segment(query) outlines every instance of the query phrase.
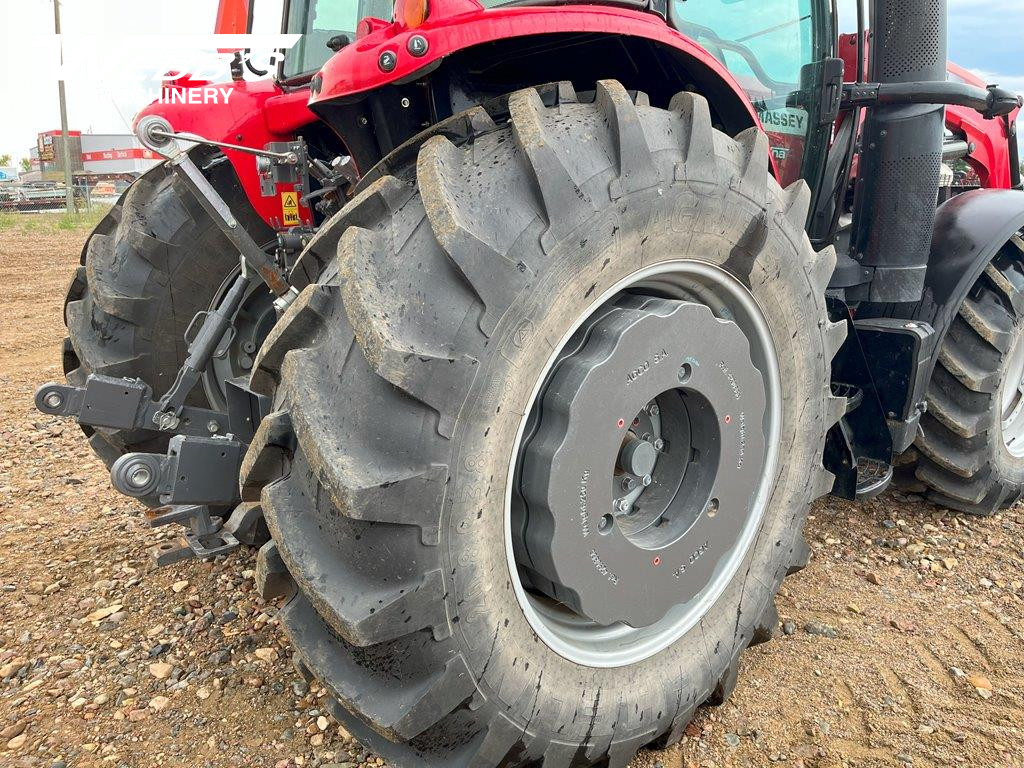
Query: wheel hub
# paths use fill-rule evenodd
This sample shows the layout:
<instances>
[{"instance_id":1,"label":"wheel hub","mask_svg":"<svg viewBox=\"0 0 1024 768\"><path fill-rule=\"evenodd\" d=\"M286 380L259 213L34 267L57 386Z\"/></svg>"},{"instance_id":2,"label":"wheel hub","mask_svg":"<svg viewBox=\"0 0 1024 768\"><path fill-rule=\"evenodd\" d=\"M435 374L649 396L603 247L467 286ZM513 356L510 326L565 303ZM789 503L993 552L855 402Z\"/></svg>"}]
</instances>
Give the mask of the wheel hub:
<instances>
[{"instance_id":1,"label":"wheel hub","mask_svg":"<svg viewBox=\"0 0 1024 768\"><path fill-rule=\"evenodd\" d=\"M520 494L524 513L518 531L519 562L534 588L600 626L648 627L665 617L673 607L694 599L714 579L719 561L729 553L749 523L766 468L767 441L762 426L766 410L765 385L743 330L733 321L716 317L708 306L687 301L626 294L596 312L568 341L535 405L533 429L521 452Z\"/></svg>"}]
</instances>

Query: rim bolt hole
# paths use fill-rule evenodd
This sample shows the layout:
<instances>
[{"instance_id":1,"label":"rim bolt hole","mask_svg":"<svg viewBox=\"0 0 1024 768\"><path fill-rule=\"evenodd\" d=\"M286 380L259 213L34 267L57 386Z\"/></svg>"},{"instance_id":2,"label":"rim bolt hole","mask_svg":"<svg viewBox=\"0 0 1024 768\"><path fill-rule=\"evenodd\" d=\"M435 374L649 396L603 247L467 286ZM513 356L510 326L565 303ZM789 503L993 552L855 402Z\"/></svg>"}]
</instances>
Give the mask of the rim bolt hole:
<instances>
[{"instance_id":1,"label":"rim bolt hole","mask_svg":"<svg viewBox=\"0 0 1024 768\"><path fill-rule=\"evenodd\" d=\"M680 384L685 384L689 380L692 375L692 366L688 363L684 363L680 368L678 372L678 379Z\"/></svg>"},{"instance_id":2,"label":"rim bolt hole","mask_svg":"<svg viewBox=\"0 0 1024 768\"><path fill-rule=\"evenodd\" d=\"M610 533L614 525L614 517L609 514L605 514L599 522L598 527L599 533L604 534Z\"/></svg>"},{"instance_id":3,"label":"rim bolt hole","mask_svg":"<svg viewBox=\"0 0 1024 768\"><path fill-rule=\"evenodd\" d=\"M714 518L717 514L719 510L719 502L717 498L713 498L709 503L706 509L707 515L710 518Z\"/></svg>"}]
</instances>

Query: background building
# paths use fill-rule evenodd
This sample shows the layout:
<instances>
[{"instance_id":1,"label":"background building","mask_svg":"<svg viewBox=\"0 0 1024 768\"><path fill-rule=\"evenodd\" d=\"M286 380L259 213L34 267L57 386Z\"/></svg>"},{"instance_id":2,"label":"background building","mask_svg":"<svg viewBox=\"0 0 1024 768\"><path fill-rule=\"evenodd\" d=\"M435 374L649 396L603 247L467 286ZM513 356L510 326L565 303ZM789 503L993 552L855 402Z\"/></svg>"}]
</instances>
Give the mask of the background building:
<instances>
[{"instance_id":1,"label":"background building","mask_svg":"<svg viewBox=\"0 0 1024 768\"><path fill-rule=\"evenodd\" d=\"M149 149L145 149L133 134L95 134L70 131L68 140L71 154L72 173L76 183L91 186L101 182L129 182L163 160ZM30 150L32 170L22 176L22 181L37 181L64 182L63 139L59 130L39 133L36 147Z\"/></svg>"}]
</instances>

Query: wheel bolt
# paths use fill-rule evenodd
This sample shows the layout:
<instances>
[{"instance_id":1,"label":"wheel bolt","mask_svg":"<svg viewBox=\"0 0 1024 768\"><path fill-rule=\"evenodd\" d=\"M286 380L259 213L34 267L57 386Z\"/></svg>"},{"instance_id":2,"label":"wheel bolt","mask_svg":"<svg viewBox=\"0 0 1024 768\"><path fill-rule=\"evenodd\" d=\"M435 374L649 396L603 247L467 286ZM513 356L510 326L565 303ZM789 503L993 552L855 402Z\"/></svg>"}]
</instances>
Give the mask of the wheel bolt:
<instances>
[{"instance_id":1,"label":"wheel bolt","mask_svg":"<svg viewBox=\"0 0 1024 768\"><path fill-rule=\"evenodd\" d=\"M642 477L642 483L644 487L648 487L652 484L653 480L652 476L649 474Z\"/></svg>"},{"instance_id":2,"label":"wheel bolt","mask_svg":"<svg viewBox=\"0 0 1024 768\"><path fill-rule=\"evenodd\" d=\"M648 410L649 415L653 417L657 417L660 413L660 407L656 404L652 404Z\"/></svg>"},{"instance_id":3,"label":"wheel bolt","mask_svg":"<svg viewBox=\"0 0 1024 768\"><path fill-rule=\"evenodd\" d=\"M653 444L656 450L660 451L664 449L665 445L665 441L661 438L657 438Z\"/></svg>"},{"instance_id":4,"label":"wheel bolt","mask_svg":"<svg viewBox=\"0 0 1024 768\"><path fill-rule=\"evenodd\" d=\"M615 505L616 510L620 512L627 512L630 506L629 502L624 498L618 500Z\"/></svg>"},{"instance_id":5,"label":"wheel bolt","mask_svg":"<svg viewBox=\"0 0 1024 768\"><path fill-rule=\"evenodd\" d=\"M636 486L636 482L633 477L627 476L622 479L621 483L621 487L623 491L629 492L633 490Z\"/></svg>"}]
</instances>

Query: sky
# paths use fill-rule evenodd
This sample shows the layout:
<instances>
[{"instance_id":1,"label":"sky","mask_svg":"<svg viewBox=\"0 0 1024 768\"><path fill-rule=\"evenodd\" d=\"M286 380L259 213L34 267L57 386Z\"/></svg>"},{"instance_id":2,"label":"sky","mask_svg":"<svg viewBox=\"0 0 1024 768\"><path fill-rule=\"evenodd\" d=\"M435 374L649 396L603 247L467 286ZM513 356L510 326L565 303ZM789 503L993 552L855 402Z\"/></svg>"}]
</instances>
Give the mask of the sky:
<instances>
[{"instance_id":1,"label":"sky","mask_svg":"<svg viewBox=\"0 0 1024 768\"><path fill-rule=\"evenodd\" d=\"M66 35L65 54L75 65L66 78L70 129L98 133L128 133L133 114L149 100L149 94L159 83L143 77L156 76L177 58L204 61L192 36L212 33L217 0L176 0L171 3L140 2L136 0L62 0L63 27ZM0 0L0 105L0 154L11 153L16 159L26 155L38 132L60 128L56 80L60 52L53 35L53 0ZM1024 93L1024 0L949 0L950 59L993 81ZM258 31L273 32L278 24L281 0L256 0ZM854 0L839 0L844 31L853 31ZM204 58L207 65L222 72L215 80L227 80L227 71L219 61Z\"/></svg>"}]
</instances>

